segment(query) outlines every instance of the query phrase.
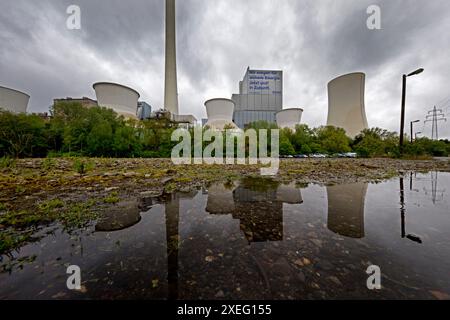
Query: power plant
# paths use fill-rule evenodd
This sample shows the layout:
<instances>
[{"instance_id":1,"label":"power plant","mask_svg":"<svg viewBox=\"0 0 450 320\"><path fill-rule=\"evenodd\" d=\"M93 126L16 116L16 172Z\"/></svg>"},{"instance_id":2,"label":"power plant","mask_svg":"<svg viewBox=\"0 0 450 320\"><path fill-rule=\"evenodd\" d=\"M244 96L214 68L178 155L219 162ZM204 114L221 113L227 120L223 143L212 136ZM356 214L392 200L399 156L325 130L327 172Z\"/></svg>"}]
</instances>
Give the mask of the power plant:
<instances>
[{"instance_id":1,"label":"power plant","mask_svg":"<svg viewBox=\"0 0 450 320\"><path fill-rule=\"evenodd\" d=\"M365 97L365 73L356 72L340 76L336 78L328 83L328 112L327 125L343 128L348 136L353 138L363 130L368 128L368 124L365 112L365 105L364 101Z\"/></svg>"},{"instance_id":2,"label":"power plant","mask_svg":"<svg viewBox=\"0 0 450 320\"><path fill-rule=\"evenodd\" d=\"M165 3L165 80L164 103L164 108L172 114L177 116L179 113L178 103L177 80L176 55L176 7L175 0L166 0Z\"/></svg>"},{"instance_id":3,"label":"power plant","mask_svg":"<svg viewBox=\"0 0 450 320\"><path fill-rule=\"evenodd\" d=\"M235 104L235 108L233 116L233 120L239 128L244 129L249 123L262 120L271 123L276 123L276 113L282 110L283 98L283 76L282 71L268 70L252 70L248 67L243 79L239 84L239 93L231 96Z\"/></svg>"},{"instance_id":4,"label":"power plant","mask_svg":"<svg viewBox=\"0 0 450 320\"><path fill-rule=\"evenodd\" d=\"M233 128L237 128L232 119L235 105L233 101L229 99L223 98L216 98L205 101L206 112L207 111L208 120L205 125L214 130L223 130L227 127Z\"/></svg>"},{"instance_id":5,"label":"power plant","mask_svg":"<svg viewBox=\"0 0 450 320\"><path fill-rule=\"evenodd\" d=\"M30 97L29 95L23 92L13 89L1 86L0 87L0 109L16 113L25 113L27 110L27 108Z\"/></svg>"},{"instance_id":6,"label":"power plant","mask_svg":"<svg viewBox=\"0 0 450 320\"><path fill-rule=\"evenodd\" d=\"M136 114L137 110L138 102L140 95L137 91L133 89L120 84L107 82L98 82L93 85L97 98L97 102L99 106L113 109L117 113L127 118L136 118Z\"/></svg>"},{"instance_id":7,"label":"power plant","mask_svg":"<svg viewBox=\"0 0 450 320\"><path fill-rule=\"evenodd\" d=\"M302 118L303 109L299 108L288 108L290 109L285 109L276 113L276 123L279 128L288 128L295 131L297 124L298 126L301 122L301 116Z\"/></svg>"}]
</instances>

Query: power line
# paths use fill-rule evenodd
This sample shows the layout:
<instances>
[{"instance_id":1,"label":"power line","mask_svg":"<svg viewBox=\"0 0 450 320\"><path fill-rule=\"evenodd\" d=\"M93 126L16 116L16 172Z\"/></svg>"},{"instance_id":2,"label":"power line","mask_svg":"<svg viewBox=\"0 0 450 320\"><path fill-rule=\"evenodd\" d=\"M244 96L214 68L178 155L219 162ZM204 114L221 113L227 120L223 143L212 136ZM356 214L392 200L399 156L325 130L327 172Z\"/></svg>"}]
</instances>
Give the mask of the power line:
<instances>
[{"instance_id":1,"label":"power line","mask_svg":"<svg viewBox=\"0 0 450 320\"><path fill-rule=\"evenodd\" d=\"M428 113L424 122L424 124L428 122L432 122L432 140L438 140L438 121L447 121L447 120L444 113L443 113L442 109L437 109L435 105L434 108L430 111L428 111Z\"/></svg>"}]
</instances>

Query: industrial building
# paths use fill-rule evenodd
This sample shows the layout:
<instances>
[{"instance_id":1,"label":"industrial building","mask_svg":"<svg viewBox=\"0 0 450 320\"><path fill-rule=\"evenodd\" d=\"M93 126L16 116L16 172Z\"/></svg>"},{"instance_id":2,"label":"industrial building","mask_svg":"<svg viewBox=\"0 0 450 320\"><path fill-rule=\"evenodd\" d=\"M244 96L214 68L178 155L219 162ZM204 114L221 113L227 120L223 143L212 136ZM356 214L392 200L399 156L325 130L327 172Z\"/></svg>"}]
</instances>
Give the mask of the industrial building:
<instances>
[{"instance_id":1,"label":"industrial building","mask_svg":"<svg viewBox=\"0 0 450 320\"><path fill-rule=\"evenodd\" d=\"M136 113L137 113L138 101L140 94L135 90L126 86L119 84L107 82L98 82L93 85L96 94L97 100L99 106L113 109L117 113L127 118L137 118Z\"/></svg>"},{"instance_id":2,"label":"industrial building","mask_svg":"<svg viewBox=\"0 0 450 320\"><path fill-rule=\"evenodd\" d=\"M234 101L229 99L223 98L216 98L205 101L206 112L207 111L208 120L205 125L214 130L224 130L225 127L237 129L237 125L233 123L233 113L235 106Z\"/></svg>"},{"instance_id":3,"label":"industrial building","mask_svg":"<svg viewBox=\"0 0 450 320\"><path fill-rule=\"evenodd\" d=\"M152 114L152 106L147 103L143 101L139 101L138 103L136 115L139 120L143 120L151 118Z\"/></svg>"},{"instance_id":4,"label":"industrial building","mask_svg":"<svg viewBox=\"0 0 450 320\"><path fill-rule=\"evenodd\" d=\"M288 108L290 109L285 109L276 113L276 123L279 128L288 128L295 131L297 125L301 124L301 119L303 111L303 109L299 108Z\"/></svg>"},{"instance_id":5,"label":"industrial building","mask_svg":"<svg viewBox=\"0 0 450 320\"><path fill-rule=\"evenodd\" d=\"M336 78L328 83L328 112L327 125L343 128L348 136L353 138L363 130L368 128L368 124L365 111L365 93L365 74L358 72L344 75Z\"/></svg>"},{"instance_id":6,"label":"industrial building","mask_svg":"<svg viewBox=\"0 0 450 320\"><path fill-rule=\"evenodd\" d=\"M66 98L58 98L53 100L55 105L59 103L71 103L69 102L75 103L79 103L84 107L89 108L98 106L97 101L87 97L77 98L68 97Z\"/></svg>"},{"instance_id":7,"label":"industrial building","mask_svg":"<svg viewBox=\"0 0 450 320\"><path fill-rule=\"evenodd\" d=\"M0 87L0 109L16 113L25 113L27 110L27 108L30 97L29 95L23 92L13 89L1 86Z\"/></svg>"},{"instance_id":8,"label":"industrial building","mask_svg":"<svg viewBox=\"0 0 450 320\"><path fill-rule=\"evenodd\" d=\"M239 128L243 129L251 122L263 120L272 123L276 123L276 113L282 110L283 100L283 82L282 71L268 70L252 70L248 67L242 81L239 82L239 94L232 94L232 99L235 105L233 116L233 121Z\"/></svg>"}]
</instances>

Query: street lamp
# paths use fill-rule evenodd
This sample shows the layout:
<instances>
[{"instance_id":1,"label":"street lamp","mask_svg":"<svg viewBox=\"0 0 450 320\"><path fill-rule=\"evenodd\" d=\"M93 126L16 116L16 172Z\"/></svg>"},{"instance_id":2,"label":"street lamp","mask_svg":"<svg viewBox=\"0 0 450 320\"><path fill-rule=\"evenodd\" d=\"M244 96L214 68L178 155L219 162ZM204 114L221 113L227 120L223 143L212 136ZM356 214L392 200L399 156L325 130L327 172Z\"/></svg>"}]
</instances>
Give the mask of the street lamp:
<instances>
[{"instance_id":1,"label":"street lamp","mask_svg":"<svg viewBox=\"0 0 450 320\"><path fill-rule=\"evenodd\" d=\"M421 132L416 132L415 135L415 140L419 139L418 138L418 135L423 133Z\"/></svg>"},{"instance_id":2,"label":"street lamp","mask_svg":"<svg viewBox=\"0 0 450 320\"><path fill-rule=\"evenodd\" d=\"M411 143L413 143L413 124L421 121L419 120L414 120L416 121L411 121L410 124L410 129L411 137L410 135Z\"/></svg>"},{"instance_id":3,"label":"street lamp","mask_svg":"<svg viewBox=\"0 0 450 320\"><path fill-rule=\"evenodd\" d=\"M404 130L405 109L406 91L406 78L410 76L416 75L421 73L424 71L423 67L412 72L407 75L403 74L402 91L402 98L401 113L400 134L400 143L399 141L400 152L404 151L403 150Z\"/></svg>"}]
</instances>

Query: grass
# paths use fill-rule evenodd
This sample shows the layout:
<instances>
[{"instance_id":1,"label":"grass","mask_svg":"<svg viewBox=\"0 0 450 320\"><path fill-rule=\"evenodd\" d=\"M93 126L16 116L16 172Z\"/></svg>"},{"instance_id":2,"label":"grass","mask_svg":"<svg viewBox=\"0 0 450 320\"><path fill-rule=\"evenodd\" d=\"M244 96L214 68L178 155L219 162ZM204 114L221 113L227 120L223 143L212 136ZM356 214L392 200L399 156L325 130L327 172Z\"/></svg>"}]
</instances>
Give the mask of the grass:
<instances>
[{"instance_id":1,"label":"grass","mask_svg":"<svg viewBox=\"0 0 450 320\"><path fill-rule=\"evenodd\" d=\"M16 160L7 156L5 158L5 156L0 158L0 169L11 169L16 167Z\"/></svg>"},{"instance_id":2,"label":"grass","mask_svg":"<svg viewBox=\"0 0 450 320\"><path fill-rule=\"evenodd\" d=\"M79 202L67 203L59 199L52 199L37 204L32 210L8 211L0 214L0 224L2 228L0 232L0 254L7 253L35 239L32 236L40 226L47 225L57 221L63 225L64 230L69 231L84 227L93 220L97 219L97 213L91 209L97 203L93 198L85 202Z\"/></svg>"},{"instance_id":3,"label":"grass","mask_svg":"<svg viewBox=\"0 0 450 320\"><path fill-rule=\"evenodd\" d=\"M117 192L115 191L114 191L103 199L104 202L110 204L114 204L119 202L120 201L120 197L119 197Z\"/></svg>"},{"instance_id":4,"label":"grass","mask_svg":"<svg viewBox=\"0 0 450 320\"><path fill-rule=\"evenodd\" d=\"M80 159L76 158L73 162L73 169L78 173L81 175L83 175L92 170L95 168L95 164L93 161L84 159Z\"/></svg>"}]
</instances>

